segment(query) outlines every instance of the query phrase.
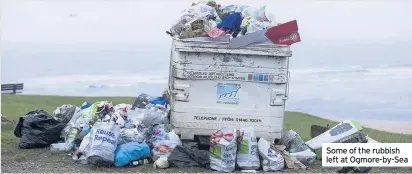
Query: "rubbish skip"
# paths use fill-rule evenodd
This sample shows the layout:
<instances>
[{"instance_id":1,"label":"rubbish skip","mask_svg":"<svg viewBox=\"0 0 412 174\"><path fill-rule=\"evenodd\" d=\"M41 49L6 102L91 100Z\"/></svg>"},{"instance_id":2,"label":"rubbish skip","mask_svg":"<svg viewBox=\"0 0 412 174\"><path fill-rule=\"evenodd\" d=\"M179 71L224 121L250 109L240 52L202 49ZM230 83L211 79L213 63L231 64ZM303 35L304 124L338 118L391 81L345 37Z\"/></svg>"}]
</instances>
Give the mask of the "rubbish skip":
<instances>
[{"instance_id":1,"label":"rubbish skip","mask_svg":"<svg viewBox=\"0 0 412 174\"><path fill-rule=\"evenodd\" d=\"M122 144L117 146L115 153L115 158L114 162L115 166L119 167L124 166L130 163L130 162L145 158L150 157L150 149L148 145L144 142L141 143L137 142L127 142L129 143Z\"/></svg>"},{"instance_id":2,"label":"rubbish skip","mask_svg":"<svg viewBox=\"0 0 412 174\"><path fill-rule=\"evenodd\" d=\"M260 168L260 162L258 150L257 140L254 129L253 127L248 127L244 128L240 128L240 134L241 140L238 149L236 162L240 169L245 170L256 170Z\"/></svg>"},{"instance_id":3,"label":"rubbish skip","mask_svg":"<svg viewBox=\"0 0 412 174\"><path fill-rule=\"evenodd\" d=\"M18 122L14 130L14 135L20 138L19 148L38 148L48 146L53 143L59 142L61 132L65 126L65 124L53 118L53 117L43 110L35 110L37 111L32 111L28 113L24 116L20 117Z\"/></svg>"},{"instance_id":4,"label":"rubbish skip","mask_svg":"<svg viewBox=\"0 0 412 174\"><path fill-rule=\"evenodd\" d=\"M322 143L333 143L338 141L344 138L363 130L363 128L361 127L359 122L353 121L345 120L327 131L316 137L306 142L307 145L312 149L317 150L315 149L319 149L322 147Z\"/></svg>"},{"instance_id":5,"label":"rubbish skip","mask_svg":"<svg viewBox=\"0 0 412 174\"><path fill-rule=\"evenodd\" d=\"M111 121L112 122L96 122L91 130L89 150L87 157L88 162L92 164L112 164L114 161L114 156L117 145L120 132L120 127L116 123Z\"/></svg>"},{"instance_id":6,"label":"rubbish skip","mask_svg":"<svg viewBox=\"0 0 412 174\"><path fill-rule=\"evenodd\" d=\"M286 146L282 145L271 145L271 148L276 151L282 154L283 157L285 161L286 167L289 169L306 169L307 167L298 160L293 156L292 157L288 151L286 151Z\"/></svg>"},{"instance_id":7,"label":"rubbish skip","mask_svg":"<svg viewBox=\"0 0 412 174\"><path fill-rule=\"evenodd\" d=\"M210 140L210 168L217 171L222 172L232 172L235 170L235 166L237 147L237 140L239 133L239 131L234 128L222 128L211 135Z\"/></svg>"},{"instance_id":8,"label":"rubbish skip","mask_svg":"<svg viewBox=\"0 0 412 174\"><path fill-rule=\"evenodd\" d=\"M263 171L267 172L270 171L278 171L283 169L285 164L284 163L284 159L281 153L278 152L270 148L270 143L264 139L262 138L260 138L258 142L258 149L259 153L262 158L261 164L262 164Z\"/></svg>"},{"instance_id":9,"label":"rubbish skip","mask_svg":"<svg viewBox=\"0 0 412 174\"><path fill-rule=\"evenodd\" d=\"M174 149L168 158L169 164L173 167L201 167L209 169L210 167L210 158L209 151L196 149L191 149L185 146L179 145L174 148Z\"/></svg>"}]
</instances>

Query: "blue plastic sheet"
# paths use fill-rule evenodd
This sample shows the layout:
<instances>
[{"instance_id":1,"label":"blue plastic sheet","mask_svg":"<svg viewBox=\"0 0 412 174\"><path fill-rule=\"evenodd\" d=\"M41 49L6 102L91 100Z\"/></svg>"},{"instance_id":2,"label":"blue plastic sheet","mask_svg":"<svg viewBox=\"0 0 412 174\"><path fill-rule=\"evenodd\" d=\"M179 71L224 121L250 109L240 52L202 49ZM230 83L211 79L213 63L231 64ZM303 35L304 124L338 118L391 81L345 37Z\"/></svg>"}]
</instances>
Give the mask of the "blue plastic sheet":
<instances>
[{"instance_id":1,"label":"blue plastic sheet","mask_svg":"<svg viewBox=\"0 0 412 174\"><path fill-rule=\"evenodd\" d=\"M167 99L160 97L153 97L149 99L149 102L153 104L159 104L165 106L167 105L168 101Z\"/></svg>"},{"instance_id":2,"label":"blue plastic sheet","mask_svg":"<svg viewBox=\"0 0 412 174\"><path fill-rule=\"evenodd\" d=\"M150 156L150 149L148 145L144 142L140 143L136 142L127 142L129 143L122 144L117 146L117 148L115 152L115 166L119 167L124 166L128 164L133 161L148 157Z\"/></svg>"},{"instance_id":3,"label":"blue plastic sheet","mask_svg":"<svg viewBox=\"0 0 412 174\"><path fill-rule=\"evenodd\" d=\"M89 102L84 102L81 106L81 107L79 108L84 109L88 108L93 104Z\"/></svg>"}]
</instances>

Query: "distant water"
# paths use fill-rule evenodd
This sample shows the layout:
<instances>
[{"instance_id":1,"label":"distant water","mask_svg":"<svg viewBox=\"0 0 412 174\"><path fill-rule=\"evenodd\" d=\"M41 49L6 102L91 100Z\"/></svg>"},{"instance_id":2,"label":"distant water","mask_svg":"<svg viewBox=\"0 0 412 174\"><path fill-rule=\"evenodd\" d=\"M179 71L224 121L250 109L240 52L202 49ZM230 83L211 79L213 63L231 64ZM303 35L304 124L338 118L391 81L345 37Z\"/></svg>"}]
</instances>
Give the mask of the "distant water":
<instances>
[{"instance_id":1,"label":"distant water","mask_svg":"<svg viewBox=\"0 0 412 174\"><path fill-rule=\"evenodd\" d=\"M412 68L411 53L407 51L412 42L398 43L394 42L383 44L379 42L373 44L369 41L364 44L344 41L320 42L308 40L301 44L293 45L293 55L290 61L291 73L289 99L286 104L287 110L306 112L323 117L344 118L363 120L367 119L412 122ZM147 43L145 40L145 44L120 44L100 45L96 44L80 45L62 45L54 44L44 45L34 44L26 45L18 43L4 43L2 49L1 71L2 83L25 82L24 94L81 96L136 96L143 92L152 95L160 95L163 89L167 87L170 50L170 42L164 41Z\"/></svg>"},{"instance_id":2,"label":"distant water","mask_svg":"<svg viewBox=\"0 0 412 174\"><path fill-rule=\"evenodd\" d=\"M290 95L287 105L287 110L306 112L324 117L336 117L352 119L365 120L369 119L378 120L403 121L412 122L412 66L405 65L401 66L382 65L375 67L351 66L347 67L328 69L318 69L314 68L300 69L291 69ZM159 95L163 89L167 87L168 76L167 71L156 73L134 73L116 72L96 74L52 75L24 79L25 86L24 93L29 94L54 95L81 96L136 96L140 93L143 92L153 95Z\"/></svg>"}]
</instances>

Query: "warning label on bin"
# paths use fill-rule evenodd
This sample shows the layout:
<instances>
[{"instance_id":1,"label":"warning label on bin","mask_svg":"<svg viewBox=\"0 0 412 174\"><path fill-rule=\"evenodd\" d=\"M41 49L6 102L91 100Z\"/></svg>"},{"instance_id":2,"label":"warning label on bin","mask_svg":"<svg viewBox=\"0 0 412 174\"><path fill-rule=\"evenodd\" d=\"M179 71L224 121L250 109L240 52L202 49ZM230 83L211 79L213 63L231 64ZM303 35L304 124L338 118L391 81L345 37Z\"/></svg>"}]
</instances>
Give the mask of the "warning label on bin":
<instances>
[{"instance_id":1,"label":"warning label on bin","mask_svg":"<svg viewBox=\"0 0 412 174\"><path fill-rule=\"evenodd\" d=\"M204 80L208 79L215 80L232 80L245 81L247 78L248 77L243 74L234 73L228 72L215 72L209 71L184 71L185 78L186 77L192 79L200 79Z\"/></svg>"},{"instance_id":2,"label":"warning label on bin","mask_svg":"<svg viewBox=\"0 0 412 174\"><path fill-rule=\"evenodd\" d=\"M240 84L226 83L218 83L216 91L216 97L217 103L222 104L239 104L239 99L240 101L239 94L241 86Z\"/></svg>"}]
</instances>

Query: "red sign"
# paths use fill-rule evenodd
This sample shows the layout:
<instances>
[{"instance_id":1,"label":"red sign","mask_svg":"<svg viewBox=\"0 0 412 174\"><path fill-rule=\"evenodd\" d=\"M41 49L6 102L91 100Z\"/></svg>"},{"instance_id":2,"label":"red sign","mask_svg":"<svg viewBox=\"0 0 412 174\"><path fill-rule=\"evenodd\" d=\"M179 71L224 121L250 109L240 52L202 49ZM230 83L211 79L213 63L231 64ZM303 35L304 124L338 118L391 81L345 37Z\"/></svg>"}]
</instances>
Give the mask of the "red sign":
<instances>
[{"instance_id":1,"label":"red sign","mask_svg":"<svg viewBox=\"0 0 412 174\"><path fill-rule=\"evenodd\" d=\"M300 34L299 36L297 21L295 20L293 21L292 21L269 28L266 33L266 37L270 39L274 44L285 45L291 45L294 43L300 42Z\"/></svg>"}]
</instances>

